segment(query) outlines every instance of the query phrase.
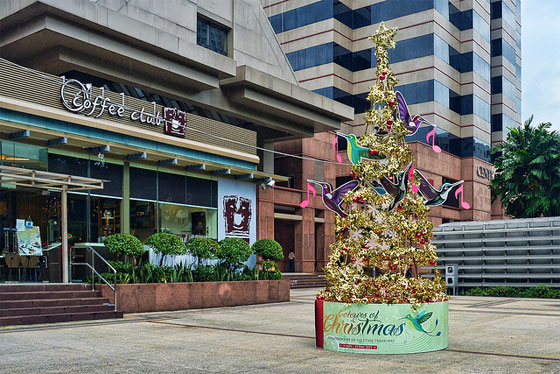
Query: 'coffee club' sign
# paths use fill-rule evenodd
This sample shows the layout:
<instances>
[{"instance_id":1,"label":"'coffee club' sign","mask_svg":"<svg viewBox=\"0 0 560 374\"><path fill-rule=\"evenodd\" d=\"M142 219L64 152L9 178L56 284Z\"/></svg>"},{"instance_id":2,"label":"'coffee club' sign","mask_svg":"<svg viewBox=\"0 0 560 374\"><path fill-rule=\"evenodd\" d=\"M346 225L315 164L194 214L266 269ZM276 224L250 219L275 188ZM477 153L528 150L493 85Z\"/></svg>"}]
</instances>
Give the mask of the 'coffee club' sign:
<instances>
[{"instance_id":1,"label":"'coffee club' sign","mask_svg":"<svg viewBox=\"0 0 560 374\"><path fill-rule=\"evenodd\" d=\"M155 126L163 126L165 134L180 137L185 137L186 117L186 113L177 109L164 107L162 116L160 112L156 110L156 103L152 102L153 106L152 113L147 112L144 107L138 110L127 108L125 104L125 95L120 93L122 100L121 104L112 102L110 98L106 97L104 88L101 88L101 95L93 96L91 84L84 84L74 79L64 80L60 93L62 104L68 110L75 113L79 113L96 118L100 118L105 113L111 116L116 116L122 118L128 116L130 120Z\"/></svg>"}]
</instances>

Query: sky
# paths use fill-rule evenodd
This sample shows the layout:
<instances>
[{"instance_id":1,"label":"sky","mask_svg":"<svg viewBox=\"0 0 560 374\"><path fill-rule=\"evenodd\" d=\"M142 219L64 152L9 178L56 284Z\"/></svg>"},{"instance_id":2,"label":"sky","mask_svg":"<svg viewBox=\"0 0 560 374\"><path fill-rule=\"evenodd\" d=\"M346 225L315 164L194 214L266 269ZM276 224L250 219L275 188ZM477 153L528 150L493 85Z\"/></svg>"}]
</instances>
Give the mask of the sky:
<instances>
[{"instance_id":1,"label":"sky","mask_svg":"<svg viewBox=\"0 0 560 374\"><path fill-rule=\"evenodd\" d=\"M522 20L522 116L522 123L534 113L533 125L543 122L551 122L554 130L560 131L560 0L521 0Z\"/></svg>"}]
</instances>

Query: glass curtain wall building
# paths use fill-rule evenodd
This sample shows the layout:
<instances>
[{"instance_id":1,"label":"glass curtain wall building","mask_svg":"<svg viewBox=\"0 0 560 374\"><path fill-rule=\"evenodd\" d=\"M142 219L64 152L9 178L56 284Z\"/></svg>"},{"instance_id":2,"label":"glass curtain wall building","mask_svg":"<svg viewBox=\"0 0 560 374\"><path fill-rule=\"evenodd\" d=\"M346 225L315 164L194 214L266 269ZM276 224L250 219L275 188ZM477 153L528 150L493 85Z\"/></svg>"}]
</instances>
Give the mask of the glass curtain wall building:
<instances>
[{"instance_id":1,"label":"glass curtain wall building","mask_svg":"<svg viewBox=\"0 0 560 374\"><path fill-rule=\"evenodd\" d=\"M370 86L374 84L376 62L369 36L376 31L381 21L398 28L396 48L389 52L393 72L399 80L397 89L403 93L412 113L421 114L429 121L437 125L436 142L445 152L438 155L429 152L426 136L431 127L422 128L416 135L408 139L416 154L418 167L438 185L444 182L464 179L466 196L474 205L471 211L459 210L456 200L448 203L447 207L435 209L431 215L435 224L455 220L476 220L502 217L497 203L492 211L488 187L489 181L479 169L492 170L490 148L493 143L504 139L508 129L521 123L520 103L521 49L520 0L466 2L455 0L385 0L355 1L322 0L318 1L292 0L285 1L260 0L301 85L308 89L353 107L355 111L355 120L345 123L345 131L361 134L365 130L363 113L371 106L366 99ZM337 169L338 182L343 182L347 170Z\"/></svg>"}]
</instances>

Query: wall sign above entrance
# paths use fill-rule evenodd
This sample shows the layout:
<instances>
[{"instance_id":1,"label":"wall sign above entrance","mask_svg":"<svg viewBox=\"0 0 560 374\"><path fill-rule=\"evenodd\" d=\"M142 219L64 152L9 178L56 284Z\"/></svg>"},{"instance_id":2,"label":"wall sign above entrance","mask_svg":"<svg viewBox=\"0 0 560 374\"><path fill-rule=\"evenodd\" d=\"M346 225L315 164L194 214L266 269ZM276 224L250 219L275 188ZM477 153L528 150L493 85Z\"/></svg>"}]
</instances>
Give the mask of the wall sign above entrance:
<instances>
[{"instance_id":1,"label":"wall sign above entrance","mask_svg":"<svg viewBox=\"0 0 560 374\"><path fill-rule=\"evenodd\" d=\"M73 79L69 79L64 82L60 91L61 100L64 107L71 112L78 113L98 118L105 114L118 117L123 118L128 116L131 121L137 121L159 127L163 127L165 134L180 137L185 137L186 116L185 112L172 108L163 108L163 115L157 110L155 101L151 112L144 107L139 110L128 108L125 104L125 95L121 93L121 103L115 103L109 97L105 97L105 90L101 87L101 95L94 96L92 93L92 84L84 84L77 80Z\"/></svg>"},{"instance_id":2,"label":"wall sign above entrance","mask_svg":"<svg viewBox=\"0 0 560 374\"><path fill-rule=\"evenodd\" d=\"M492 180L494 176L494 172L492 170L485 168L482 166L478 166L477 169L477 175L482 178L489 179L487 180Z\"/></svg>"}]
</instances>

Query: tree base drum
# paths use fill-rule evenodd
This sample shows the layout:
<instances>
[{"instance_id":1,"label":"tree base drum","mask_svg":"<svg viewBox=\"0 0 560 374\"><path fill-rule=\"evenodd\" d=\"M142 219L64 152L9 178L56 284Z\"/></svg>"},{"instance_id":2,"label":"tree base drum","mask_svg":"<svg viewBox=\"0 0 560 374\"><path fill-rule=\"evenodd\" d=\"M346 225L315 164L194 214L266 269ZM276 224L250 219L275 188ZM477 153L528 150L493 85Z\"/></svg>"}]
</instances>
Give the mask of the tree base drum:
<instances>
[{"instance_id":1,"label":"tree base drum","mask_svg":"<svg viewBox=\"0 0 560 374\"><path fill-rule=\"evenodd\" d=\"M448 301L420 304L415 311L410 304L347 304L316 299L315 307L316 347L322 349L341 352L363 354L402 354L426 352L444 349L448 347Z\"/></svg>"}]
</instances>

